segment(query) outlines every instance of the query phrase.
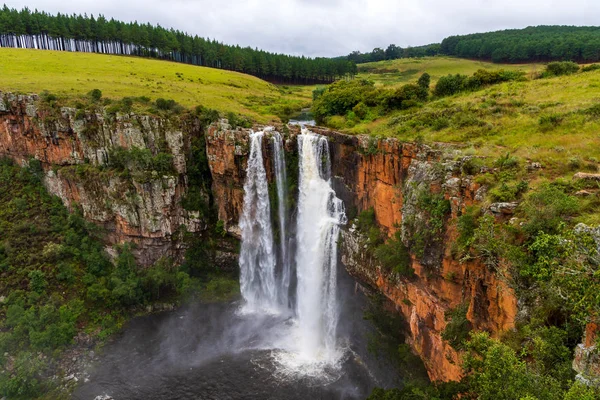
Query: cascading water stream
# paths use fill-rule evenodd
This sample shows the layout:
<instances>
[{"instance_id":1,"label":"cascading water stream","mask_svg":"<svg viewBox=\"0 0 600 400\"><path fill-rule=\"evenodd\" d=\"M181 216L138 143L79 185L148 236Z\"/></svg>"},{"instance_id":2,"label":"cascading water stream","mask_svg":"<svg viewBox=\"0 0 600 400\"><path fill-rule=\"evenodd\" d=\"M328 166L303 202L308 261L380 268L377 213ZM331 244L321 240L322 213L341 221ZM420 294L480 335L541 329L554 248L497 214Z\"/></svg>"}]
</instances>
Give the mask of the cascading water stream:
<instances>
[{"instance_id":1,"label":"cascading water stream","mask_svg":"<svg viewBox=\"0 0 600 400\"><path fill-rule=\"evenodd\" d=\"M250 153L248 161L246 180L244 184L244 202L243 213L240 219L240 225L242 240L239 260L240 268L240 289L245 302L245 309L253 312L264 311L272 311L277 308L277 291L275 277L276 258L273 249L273 235L271 221L268 185L262 152L262 140L264 135L262 131L250 134Z\"/></svg>"},{"instance_id":2,"label":"cascading water stream","mask_svg":"<svg viewBox=\"0 0 600 400\"><path fill-rule=\"evenodd\" d=\"M302 134L298 136L299 160L299 187L297 233L297 249L296 258L298 286L297 291L297 314L300 344L300 354L309 359L333 360L337 357L336 340L336 332L338 317L338 307L336 295L337 283L337 242L340 225L346 222L343 204L335 195L330 183L330 160L327 139L302 128Z\"/></svg>"},{"instance_id":3,"label":"cascading water stream","mask_svg":"<svg viewBox=\"0 0 600 400\"><path fill-rule=\"evenodd\" d=\"M243 214L240 220L242 235L242 246L240 254L241 289L245 302L244 310L254 312L279 312L288 310L290 303L290 283L293 277L297 282L293 323L285 325L292 331L282 335L283 341L272 345L284 351L277 360L287 369L298 370L318 376L323 367L335 365L341 355L337 343L338 306L337 299L337 243L340 226L346 222L343 203L336 197L330 181L331 166L327 139L304 128L298 138L299 166L299 181L295 255L289 253L288 212L286 205L286 189L285 161L281 134L267 129L273 141L273 163L278 202L280 268L276 272L277 259L275 255L268 187L262 152L263 132L251 133L250 138L250 153L246 176ZM291 268L293 256L295 261L295 270Z\"/></svg>"},{"instance_id":4,"label":"cascading water stream","mask_svg":"<svg viewBox=\"0 0 600 400\"><path fill-rule=\"evenodd\" d=\"M277 132L273 132L272 136L273 144L274 166L277 191L278 205L280 260L281 268L281 273L279 281L279 301L285 307L289 306L290 302L290 293L291 269L288 248L287 208L286 193L287 183L286 168L282 136Z\"/></svg>"}]
</instances>

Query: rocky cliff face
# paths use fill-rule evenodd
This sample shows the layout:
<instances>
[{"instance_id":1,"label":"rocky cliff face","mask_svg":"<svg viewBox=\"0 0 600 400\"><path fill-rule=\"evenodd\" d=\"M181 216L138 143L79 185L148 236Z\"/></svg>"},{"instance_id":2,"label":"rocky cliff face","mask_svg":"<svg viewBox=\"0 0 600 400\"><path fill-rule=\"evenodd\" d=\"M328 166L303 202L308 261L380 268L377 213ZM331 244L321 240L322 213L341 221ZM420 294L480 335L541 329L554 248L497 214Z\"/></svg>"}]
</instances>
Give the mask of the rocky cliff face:
<instances>
[{"instance_id":1,"label":"rocky cliff face","mask_svg":"<svg viewBox=\"0 0 600 400\"><path fill-rule=\"evenodd\" d=\"M485 189L474 183L473 177L464 175L461 167L464 160L454 160L456 152L447 147L432 148L428 146L402 143L394 139L373 140L366 137L349 136L328 130L312 129L329 138L334 186L339 197L343 199L349 214L372 208L375 212L376 223L388 237L400 229L403 242L414 249L413 239L419 235L425 238L419 256L412 254L412 263L416 276L411 279L402 278L384 269L367 249L363 235L350 225L342 233L342 260L350 274L385 294L409 322L412 348L423 359L433 380L451 380L460 378L459 354L440 336L446 325L445 312L465 302L469 303L468 317L475 327L496 334L512 327L517 311L516 297L506 283L485 266L477 262L461 263L453 258L451 248L457 236L456 219L467 206L483 199ZM207 143L207 150L213 176L213 190L219 206L219 216L231 232L235 232L243 201L243 182L248 132L244 130L230 130L224 125L210 127ZM430 215L418 204L422 193L437 195L450 201L450 210L437 237L428 236ZM300 129L289 128L286 147L290 151L295 151L293 144ZM264 152L268 153L269 147L263 142Z\"/></svg>"},{"instance_id":2,"label":"rocky cliff face","mask_svg":"<svg viewBox=\"0 0 600 400\"><path fill-rule=\"evenodd\" d=\"M54 109L40 102L38 96L21 96L0 92L0 155L9 157L23 165L31 159L40 160L44 173L44 182L48 190L61 198L67 207L80 206L85 218L106 228L110 243L133 242L137 244L136 254L138 261L145 265L151 264L164 255L180 259L182 254L178 236L183 228L197 233L206 227L198 212L187 212L180 203L187 190L186 150L189 146L188 136L201 133L201 128L193 121L174 120L130 114L108 115L104 113L66 108ZM172 172L162 175L141 169L134 174L107 168L110 152L115 150L150 149L152 155L168 153L172 161Z\"/></svg>"},{"instance_id":3,"label":"rocky cliff face","mask_svg":"<svg viewBox=\"0 0 600 400\"><path fill-rule=\"evenodd\" d=\"M397 308L409 322L412 348L422 357L432 380L455 380L460 378L459 354L440 336L446 325L445 312L463 303L469 303L468 318L476 328L496 334L512 327L517 311L516 297L508 285L485 266L477 262L460 262L452 256L452 246L457 237L456 220L467 206L482 200L485 189L474 182L473 177L464 174L462 166L465 159L455 160L456 152L451 148L441 146L437 148L400 142L394 139L371 140L365 137L348 137L334 132L320 131L330 137L337 192L343 192L347 207L355 207L358 211L373 208L377 224L390 236L399 229L402 242L411 249L412 266L416 274L415 278L401 278L392 272L387 272L366 249L364 237L353 226L343 232L342 247L343 262L351 274L377 288L396 304ZM438 221L443 227L431 223L432 215L421 203L421 197L436 196L449 200L450 208L445 219Z\"/></svg>"},{"instance_id":4,"label":"rocky cliff face","mask_svg":"<svg viewBox=\"0 0 600 400\"><path fill-rule=\"evenodd\" d=\"M445 312L461 304L469 302L468 317L475 327L496 334L511 327L517 311L515 296L502 279L478 262L459 263L452 255L451 247L457 236L456 219L466 207L482 199L485 191L463 172L463 162L452 148L402 143L394 139L376 140L358 136L350 136L327 130L316 130L329 138L334 186L350 214L373 208L377 227L388 237L400 232L401 241L410 249L415 278L403 278L381 266L366 247L363 234L350 225L343 231L341 247L343 263L352 275L386 295L409 322L412 348L423 359L433 380L447 380L460 378L459 354L440 336L446 325ZM188 157L191 137L205 134L197 121L178 118L170 119L128 114L109 115L97 112L84 112L69 108L51 109L41 104L36 96L18 96L0 93L0 155L8 156L23 164L33 158L41 161L45 185L69 207L79 206L87 219L105 227L111 244L128 241L137 243L137 259L147 266L166 254L181 260L182 244L179 239L181 231L202 232L207 226L198 212L185 211L181 201L188 191ZM205 135L212 193L205 195L214 199L219 219L230 234L239 237L238 221L243 207L243 188L249 145L249 130L233 129L223 121L209 127ZM173 169L164 174L132 168L128 173L111 167L116 149L124 150L149 149L152 155L169 154ZM433 226L430 213L422 204L423 197L449 200L449 212ZM296 151L295 138L300 129L279 127L286 132L288 158L293 159ZM272 181L269 141L263 141L267 173Z\"/></svg>"}]
</instances>

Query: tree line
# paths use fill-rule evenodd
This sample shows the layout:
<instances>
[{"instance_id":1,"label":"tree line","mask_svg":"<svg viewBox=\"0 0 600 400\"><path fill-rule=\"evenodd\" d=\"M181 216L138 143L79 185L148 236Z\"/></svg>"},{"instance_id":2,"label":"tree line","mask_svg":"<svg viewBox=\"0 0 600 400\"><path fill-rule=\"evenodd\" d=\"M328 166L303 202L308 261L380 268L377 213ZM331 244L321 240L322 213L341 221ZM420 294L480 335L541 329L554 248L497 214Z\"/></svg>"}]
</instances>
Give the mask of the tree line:
<instances>
[{"instance_id":1,"label":"tree line","mask_svg":"<svg viewBox=\"0 0 600 400\"><path fill-rule=\"evenodd\" d=\"M571 61L583 63L595 62L600 60L600 27L548 26L533 27L459 36L451 36L443 40L441 44L441 53L464 58L469 58L511 63L530 62Z\"/></svg>"},{"instance_id":2,"label":"tree line","mask_svg":"<svg viewBox=\"0 0 600 400\"><path fill-rule=\"evenodd\" d=\"M439 44L432 44L416 47L402 48L392 44L384 50L378 47L367 53L355 51L344 57L349 61L357 63L363 63L404 58L433 56L437 54L502 63L518 63L564 61L572 61L583 63L600 62L600 27L548 26L537 26L525 28L447 37Z\"/></svg>"},{"instance_id":3,"label":"tree line","mask_svg":"<svg viewBox=\"0 0 600 400\"><path fill-rule=\"evenodd\" d=\"M404 48L391 44L385 49L378 47L367 53L362 53L359 51L354 51L345 57L341 57L357 64L404 58L409 58L430 56L434 56L440 53L440 43L436 44L430 44L421 46Z\"/></svg>"},{"instance_id":4,"label":"tree line","mask_svg":"<svg viewBox=\"0 0 600 400\"><path fill-rule=\"evenodd\" d=\"M342 77L356 74L356 65L352 61L344 59L314 58L284 55L237 45L227 45L211 39L193 36L181 31L135 22L127 23L99 16L57 14L53 15L35 10L31 11L26 7L20 10L10 9L5 5L0 11L0 47L27 48L123 55L132 55L162 59L247 73L275 83L305 84L322 83L330 83Z\"/></svg>"}]
</instances>

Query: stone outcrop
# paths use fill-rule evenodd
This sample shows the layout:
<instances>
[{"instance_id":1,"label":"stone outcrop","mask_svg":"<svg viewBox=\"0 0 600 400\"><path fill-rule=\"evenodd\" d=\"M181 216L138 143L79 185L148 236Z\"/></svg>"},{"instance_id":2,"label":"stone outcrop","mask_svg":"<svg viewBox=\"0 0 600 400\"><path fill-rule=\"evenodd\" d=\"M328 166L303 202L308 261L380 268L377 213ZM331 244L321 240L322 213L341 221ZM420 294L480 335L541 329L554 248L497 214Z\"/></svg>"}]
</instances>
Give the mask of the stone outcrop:
<instances>
[{"instance_id":1,"label":"stone outcrop","mask_svg":"<svg viewBox=\"0 0 600 400\"><path fill-rule=\"evenodd\" d=\"M188 212L181 207L181 200L187 191L186 137L201 129L197 125L155 117L130 114L109 115L98 112L87 112L65 107L57 110L40 103L38 97L0 93L0 155L9 157L21 164L27 164L31 158L40 161L45 175L44 184L50 192L60 197L65 205L70 208L75 204L82 209L85 218L106 228L110 244L132 242L137 244L136 257L143 265L148 265L165 255L180 259L182 254L178 234L184 228L197 233L206 227L197 212ZM153 155L164 152L172 156L173 172L162 176L144 171L134 175L119 173L105 168L110 152L116 148L129 149L150 149Z\"/></svg>"},{"instance_id":2,"label":"stone outcrop","mask_svg":"<svg viewBox=\"0 0 600 400\"><path fill-rule=\"evenodd\" d=\"M219 218L224 224L225 229L234 236L240 237L240 231L237 225L243 209L244 185L249 147L249 140L248 131L240 130L231 130L229 125L222 121L209 127L206 136L206 148L208 161L212 176L212 190L217 208Z\"/></svg>"},{"instance_id":3,"label":"stone outcrop","mask_svg":"<svg viewBox=\"0 0 600 400\"><path fill-rule=\"evenodd\" d=\"M573 363L573 368L577 373L577 379L589 385L600 386L600 350L598 347L598 337L600 333L600 325L594 322L591 322L587 324L584 335L584 339L582 343L578 344L575 350L575 355Z\"/></svg>"}]
</instances>

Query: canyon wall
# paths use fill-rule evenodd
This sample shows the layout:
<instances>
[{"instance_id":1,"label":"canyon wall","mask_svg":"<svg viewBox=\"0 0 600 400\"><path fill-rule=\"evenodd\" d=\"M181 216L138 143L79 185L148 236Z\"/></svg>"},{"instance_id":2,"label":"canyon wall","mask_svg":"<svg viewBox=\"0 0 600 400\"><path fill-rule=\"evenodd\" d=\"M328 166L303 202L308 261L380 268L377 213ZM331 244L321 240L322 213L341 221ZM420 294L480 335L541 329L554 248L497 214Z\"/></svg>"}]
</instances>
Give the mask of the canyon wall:
<instances>
[{"instance_id":1,"label":"canyon wall","mask_svg":"<svg viewBox=\"0 0 600 400\"><path fill-rule=\"evenodd\" d=\"M438 194L450 202L450 211L445 220L441 238L433 238L424 244L421 258L411 254L415 277L403 278L383 268L367 248L364 235L350 223L343 231L341 240L342 260L349 273L364 283L378 290L393 302L409 323L412 348L424 361L432 380L455 380L460 378L459 353L440 337L446 325L445 313L461 304L469 303L468 317L476 329L486 330L495 335L512 327L517 311L516 299L513 292L504 281L480 262L459 262L452 254L452 246L457 236L456 220L466 207L483 199L486 190L474 182L473 176L465 175L461 166L467 159L454 160L458 153L450 147L433 147L400 142L394 139L373 140L362 136L350 136L324 129L314 130L329 139L334 187L338 196L343 199L349 216L373 208L376 226L388 237L400 229L403 242L410 247L412 238L426 230L429 216L417 204L420 193ZM207 138L207 151L213 175L213 191L219 211L219 219L225 221L228 231L235 233L243 199L243 181L248 132L243 130L229 130L225 124L211 126ZM290 153L294 152L295 136L300 133L296 126L278 130L287 131L286 147ZM490 206L501 219L503 212L510 212L510 207ZM267 155L271 148L263 141L263 152Z\"/></svg>"},{"instance_id":2,"label":"canyon wall","mask_svg":"<svg viewBox=\"0 0 600 400\"><path fill-rule=\"evenodd\" d=\"M190 167L193 137L205 144L207 169L202 196L214 207L224 229L232 236L239 237L238 221L243 205L243 187L249 146L247 129L233 129L223 120L205 129L196 118L143 116L132 114L109 115L100 111L84 111L71 108L50 109L35 97L0 93L0 153L24 165L34 158L41 163L44 183L50 192L59 196L68 208L79 207L87 219L105 227L110 244L133 242L137 244L136 255L141 264L149 265L165 254L181 261L183 254L182 231L205 235L209 223L199 210L189 211L181 205L190 189ZM327 130L313 129L329 138L334 189L345 204L350 217L373 208L376 227L388 238L399 232L402 244L411 250L413 277L403 277L379 264L366 243L365 234L350 223L343 230L341 242L342 260L350 274L385 295L408 320L411 347L423 359L432 380L460 379L459 353L440 337L446 325L445 313L462 304L469 303L468 318L475 328L488 331L495 335L512 327L517 311L516 297L503 278L478 261L459 262L452 251L457 235L456 221L467 206L482 201L486 192L462 166L469 161L450 146L406 143L393 139L372 139L362 136L350 136ZM149 149L153 157L168 153L173 168L164 174L132 168L128 172L113 168L114 151L119 150ZM423 196L436 196L449 202L449 210L436 223L433 235L431 213L420 204ZM285 135L288 163L292 169L297 158L296 137L299 127L277 127ZM510 215L511 205L491 205L488 210L499 218ZM263 141L268 179L273 180L269 141ZM220 253L220 258L235 263L235 250L231 248Z\"/></svg>"},{"instance_id":3,"label":"canyon wall","mask_svg":"<svg viewBox=\"0 0 600 400\"><path fill-rule=\"evenodd\" d=\"M59 197L70 210L79 206L85 218L105 228L110 244L129 242L137 244L134 252L138 261L148 266L164 255L178 260L182 257L180 234L184 229L190 232L200 232L206 228L206 223L197 211L186 211L180 203L187 190L187 176L186 153L189 148L189 136L202 134L202 129L197 122L127 114L108 115L104 112L79 110L66 107L58 109L46 106L37 96L16 95L0 92L0 156L8 156L23 166L33 159L40 161L44 176L43 181L48 190ZM118 149L126 151L134 149L149 149L153 157L162 152L169 155L172 162L172 170L162 175L139 168L133 173L107 168L110 153Z\"/></svg>"}]
</instances>

